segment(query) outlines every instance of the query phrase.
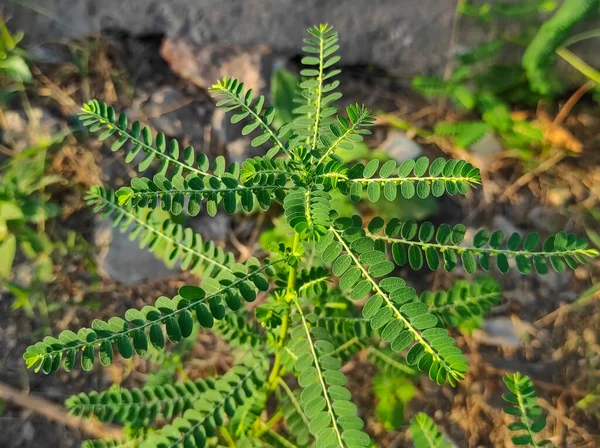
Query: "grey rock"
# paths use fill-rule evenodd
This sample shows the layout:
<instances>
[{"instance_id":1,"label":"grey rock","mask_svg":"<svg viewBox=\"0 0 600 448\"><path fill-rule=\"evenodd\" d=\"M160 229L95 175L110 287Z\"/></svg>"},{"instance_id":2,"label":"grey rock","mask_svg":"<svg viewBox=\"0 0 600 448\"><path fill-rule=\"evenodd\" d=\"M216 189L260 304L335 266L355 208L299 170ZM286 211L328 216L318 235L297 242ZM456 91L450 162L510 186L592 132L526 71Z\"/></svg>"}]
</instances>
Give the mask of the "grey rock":
<instances>
[{"instance_id":1,"label":"grey rock","mask_svg":"<svg viewBox=\"0 0 600 448\"><path fill-rule=\"evenodd\" d=\"M187 95L172 86L163 86L153 92L147 102L142 105L142 110L149 120L152 127L157 130L171 136L187 136L191 139L196 140L201 140L204 135L204 130L202 124L209 123L212 110L211 105L201 99Z\"/></svg>"},{"instance_id":2,"label":"grey rock","mask_svg":"<svg viewBox=\"0 0 600 448\"><path fill-rule=\"evenodd\" d=\"M32 107L27 115L23 110L4 110L4 118L6 125L2 130L0 141L11 149L19 152L31 146L47 144L53 137L57 136L62 126L61 121L47 110L37 107Z\"/></svg>"},{"instance_id":3,"label":"grey rock","mask_svg":"<svg viewBox=\"0 0 600 448\"><path fill-rule=\"evenodd\" d=\"M384 151L388 156L400 163L409 159L415 159L423 154L423 149L418 143L408 137L403 131L391 130L384 141L380 146L380 149Z\"/></svg>"},{"instance_id":4,"label":"grey rock","mask_svg":"<svg viewBox=\"0 0 600 448\"><path fill-rule=\"evenodd\" d=\"M513 222L512 222L507 218L501 215L496 215L493 219L493 228L499 230L503 232L507 239L512 233L518 233L523 237L524 232L520 229L515 226Z\"/></svg>"},{"instance_id":5,"label":"grey rock","mask_svg":"<svg viewBox=\"0 0 600 448\"><path fill-rule=\"evenodd\" d=\"M173 0L166 2L155 0L107 0L100 2L93 0L45 0L44 7L50 17L41 16L21 5L8 5L8 16L12 15L11 26L25 31L31 41L37 42L66 37L79 37L107 30L125 30L137 36L164 34L170 37L187 37L199 45L213 44L249 46L265 44L280 52L297 54L307 27L326 22L335 25L341 36L342 56L347 64L373 63L395 71L425 72L440 69L446 58L447 46L439 43L449 41L455 6L454 2L441 2L437 0L410 0L399 3L395 0L372 0L366 10L364 0L349 0L341 2L278 0L238 0L225 2L217 0Z\"/></svg>"},{"instance_id":6,"label":"grey rock","mask_svg":"<svg viewBox=\"0 0 600 448\"><path fill-rule=\"evenodd\" d=\"M219 212L216 216L212 217L205 214L201 214L193 218L190 218L188 225L195 231L201 234L202 238L205 240L210 240L216 243L222 242L227 240L230 227L231 217L223 212Z\"/></svg>"},{"instance_id":7,"label":"grey rock","mask_svg":"<svg viewBox=\"0 0 600 448\"><path fill-rule=\"evenodd\" d=\"M522 338L531 332L530 324L518 319L513 319L506 317L499 317L485 320L483 327L473 332L473 337L477 342L488 345L506 348L519 348L522 344Z\"/></svg>"},{"instance_id":8,"label":"grey rock","mask_svg":"<svg viewBox=\"0 0 600 448\"><path fill-rule=\"evenodd\" d=\"M481 159L485 159L495 154L502 152L504 148L501 142L496 135L492 132L488 132L486 135L474 144L469 147L469 152L473 153L477 157Z\"/></svg>"},{"instance_id":9,"label":"grey rock","mask_svg":"<svg viewBox=\"0 0 600 448\"><path fill-rule=\"evenodd\" d=\"M224 77L233 77L243 80L247 89L251 89L255 92L264 92L270 80L273 61L270 48L265 45L246 46L214 44L199 44L188 38L166 38L163 42L161 48L161 55L169 64L172 70L181 77L192 82L201 88L208 89L218 80Z\"/></svg>"},{"instance_id":10,"label":"grey rock","mask_svg":"<svg viewBox=\"0 0 600 448\"><path fill-rule=\"evenodd\" d=\"M24 30L28 39L35 43L67 37L79 37L107 30L127 31L137 36L164 35L171 37L186 37L199 44L241 45L245 46L267 44L279 53L298 54L306 27L325 22L333 24L340 33L343 61L347 64L375 64L387 70L412 74L421 73L442 73L449 54L448 48L456 5L456 1L422 0L372 0L367 4L362 0L347 0L343 2L308 0L300 2L293 0L171 0L167 2L156 0L77 0L43 0L45 15L40 15L28 7L6 2L4 13L11 18L10 27ZM459 48L467 50L488 39L488 30L467 17L462 18ZM593 66L600 64L600 53L596 51L595 42L591 40L576 45L577 54Z\"/></svg>"},{"instance_id":11,"label":"grey rock","mask_svg":"<svg viewBox=\"0 0 600 448\"><path fill-rule=\"evenodd\" d=\"M153 280L171 277L177 270L167 268L164 263L146 249L140 249L137 240L130 241L128 233L122 233L117 229L113 228L110 221L104 219L97 221L95 231L95 244L100 250L96 258L98 268L102 275L125 284L133 284L147 280Z\"/></svg>"}]
</instances>

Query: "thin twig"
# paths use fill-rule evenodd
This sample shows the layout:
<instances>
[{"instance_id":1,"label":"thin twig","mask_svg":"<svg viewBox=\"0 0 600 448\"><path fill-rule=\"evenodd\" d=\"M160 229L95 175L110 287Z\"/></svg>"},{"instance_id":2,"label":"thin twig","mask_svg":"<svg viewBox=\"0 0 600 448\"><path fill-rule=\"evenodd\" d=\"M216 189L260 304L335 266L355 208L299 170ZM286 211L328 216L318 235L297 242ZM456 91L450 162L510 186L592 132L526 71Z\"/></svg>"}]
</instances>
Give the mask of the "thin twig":
<instances>
[{"instance_id":1,"label":"thin twig","mask_svg":"<svg viewBox=\"0 0 600 448\"><path fill-rule=\"evenodd\" d=\"M35 413L45 417L49 420L57 422L66 426L72 429L81 431L95 438L106 438L118 440L124 440L124 436L121 428L112 425L104 424L94 419L87 420L78 418L70 415L65 412L63 408L45 399L28 395L3 383L0 383L0 398Z\"/></svg>"},{"instance_id":2,"label":"thin twig","mask_svg":"<svg viewBox=\"0 0 600 448\"><path fill-rule=\"evenodd\" d=\"M562 160L566 155L565 151L561 150L551 157L539 165L534 169L524 174L511 185L504 192L499 198L499 202L502 202L513 195L522 187L527 184L539 175L552 167Z\"/></svg>"},{"instance_id":3,"label":"thin twig","mask_svg":"<svg viewBox=\"0 0 600 448\"><path fill-rule=\"evenodd\" d=\"M555 118L551 125L550 129L555 129L561 126L564 121L573 108L582 97L590 90L596 86L596 83L589 81L584 84L569 98Z\"/></svg>"}]
</instances>

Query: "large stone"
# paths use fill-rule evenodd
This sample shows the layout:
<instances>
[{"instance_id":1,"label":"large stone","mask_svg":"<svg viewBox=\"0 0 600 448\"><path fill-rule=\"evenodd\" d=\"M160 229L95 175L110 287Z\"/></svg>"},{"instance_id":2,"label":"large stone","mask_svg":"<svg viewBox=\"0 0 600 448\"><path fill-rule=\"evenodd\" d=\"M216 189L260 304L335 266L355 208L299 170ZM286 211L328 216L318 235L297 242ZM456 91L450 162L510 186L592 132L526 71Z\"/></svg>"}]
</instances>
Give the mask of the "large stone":
<instances>
[{"instance_id":1,"label":"large stone","mask_svg":"<svg viewBox=\"0 0 600 448\"><path fill-rule=\"evenodd\" d=\"M384 151L387 155L399 163L401 163L409 159L415 159L423 154L423 149L417 142L407 136L403 131L391 130L388 134L384 142L380 145L380 149Z\"/></svg>"},{"instance_id":2,"label":"large stone","mask_svg":"<svg viewBox=\"0 0 600 448\"><path fill-rule=\"evenodd\" d=\"M4 8L11 28L24 30L29 40L36 43L67 37L79 37L108 30L127 31L135 36L164 35L171 37L186 37L200 45L213 44L248 46L266 44L276 51L292 55L298 53L307 27L324 22L332 23L340 33L343 64L375 64L385 69L410 75L429 72L442 73L449 54L449 44L457 1L441 0L351 0L339 1L307 0L303 1L289 0L168 0L129 0L43 0L44 16L30 8L5 1ZM488 29L469 17L462 17L458 49L467 50L489 38ZM576 53L593 66L600 64L600 54L593 39L573 46ZM515 26L513 21L499 26ZM519 55L515 54L509 59L518 60Z\"/></svg>"},{"instance_id":3,"label":"large stone","mask_svg":"<svg viewBox=\"0 0 600 448\"><path fill-rule=\"evenodd\" d=\"M8 4L8 16L12 14L11 27L23 29L35 43L65 37L78 37L107 30L124 30L136 35L164 34L169 37L186 37L200 45L213 44L248 46L265 44L277 51L293 54L299 53L306 27L325 22L333 24L340 33L343 61L348 64L373 63L390 70L416 72L438 70L445 62L456 2L433 0L372 0L367 4L362 0L348 0L339 2L280 0L276 1L252 0L223 1L219 0L171 0L167 2L152 0L125 1L121 0L44 0L44 9L54 18L46 18L23 6Z\"/></svg>"},{"instance_id":4,"label":"large stone","mask_svg":"<svg viewBox=\"0 0 600 448\"><path fill-rule=\"evenodd\" d=\"M97 221L95 232L95 243L100 250L96 260L99 271L104 276L128 285L148 280L155 280L172 276L176 271L166 267L163 261L158 259L146 249L140 249L137 240L130 241L129 234L120 232L112 226L110 221L104 219Z\"/></svg>"},{"instance_id":5,"label":"large stone","mask_svg":"<svg viewBox=\"0 0 600 448\"><path fill-rule=\"evenodd\" d=\"M210 88L216 81L225 77L235 77L243 80L247 88L252 89L256 92L264 92L268 85L273 64L269 47L265 45L260 45L248 47L242 47L234 45L210 44L199 44L188 38L166 38L161 47L161 55L169 64L172 70L180 76L205 89Z\"/></svg>"}]
</instances>

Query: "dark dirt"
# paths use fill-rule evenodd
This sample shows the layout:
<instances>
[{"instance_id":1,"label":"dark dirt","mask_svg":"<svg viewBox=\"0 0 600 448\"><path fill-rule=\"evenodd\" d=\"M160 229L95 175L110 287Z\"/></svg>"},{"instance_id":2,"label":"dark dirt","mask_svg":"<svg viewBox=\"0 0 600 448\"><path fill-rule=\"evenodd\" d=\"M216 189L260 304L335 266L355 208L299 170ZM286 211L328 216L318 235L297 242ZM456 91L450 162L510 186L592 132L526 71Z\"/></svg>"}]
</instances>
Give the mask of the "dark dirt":
<instances>
[{"instance_id":1,"label":"dark dirt","mask_svg":"<svg viewBox=\"0 0 600 448\"><path fill-rule=\"evenodd\" d=\"M600 425L596 417L577 408L577 403L598 385L600 306L596 300L579 308L568 307L600 274L598 262L569 273L547 277L491 274L504 285L504 301L490 316L509 317L523 325L528 334L523 348L485 346L472 336L456 334L458 343L470 360L468 376L457 388L435 386L423 376L417 381L418 395L405 409L407 418L420 410L429 413L459 447L501 447L510 445L506 424L511 420L501 412L502 374L516 369L531 376L537 386L543 407L549 414L545 436L552 437L557 446L591 447L600 445ZM481 189L465 198L446 198L439 201L437 214L429 218L434 222L463 222L472 227L497 225L500 219L524 231L542 228L542 233L565 228L583 235L586 207L597 206L598 192L588 190L599 186L598 158L600 118L584 104L565 123L584 144L583 157L568 157L501 202L497 198L523 174L523 168L513 159L496 158L487 166L488 198ZM91 267L88 255L74 254L55 260L56 281L48 286L44 295L55 311L50 312L51 334L90 325L93 319L122 315L128 307L138 308L153 301L160 293L171 297L185 281L195 281L185 274L128 287L100 277ZM140 98L147 100L156 90L168 86L193 99L207 123L213 110L205 92L173 75L159 56L160 37L153 36L140 40L121 35L106 41L95 41L87 83L90 96L108 100L140 114ZM151 366L143 360L119 361L107 369L97 367L89 374L79 370L47 376L26 370L21 357L27 346L44 335L41 320L29 317L22 311L11 311L11 294L0 294L0 382L57 403L78 392L105 389L113 383L140 386ZM344 102L362 101L376 110L392 111L425 128L440 117L436 112L421 114L428 105L390 77L359 67L350 67L343 76ZM40 417L31 410L0 402L0 448L76 447L87 436ZM91 212L82 206L82 190L103 176L94 165L69 165L70 157L64 157L64 164L55 167L70 175L75 184L55 192L54 199L65 206L66 216L52 225L57 236L69 229L80 232L88 243L93 242ZM73 106L83 101L82 79L69 62L57 65L38 67L55 88L38 81L46 90L31 94L31 103L53 108L65 123L72 124ZM345 368L355 398L368 429L382 447L407 447L406 425L387 433L374 416L375 399L370 380L377 370L356 357ZM226 346L208 333L202 333L183 362L194 377L224 371L231 361ZM457 276L465 276L464 272L413 272L405 269L400 272L417 290L448 287ZM88 147L97 166L104 166L115 156L93 141L83 141L79 136L68 141L75 161ZM386 127L376 128L373 141L374 145L385 139ZM128 169L118 164L117 173L112 179L128 176ZM439 148L423 143L428 154L440 155ZM209 137L208 145L217 153L223 148ZM67 91L69 100L60 96ZM234 220L233 229L240 227Z\"/></svg>"}]
</instances>

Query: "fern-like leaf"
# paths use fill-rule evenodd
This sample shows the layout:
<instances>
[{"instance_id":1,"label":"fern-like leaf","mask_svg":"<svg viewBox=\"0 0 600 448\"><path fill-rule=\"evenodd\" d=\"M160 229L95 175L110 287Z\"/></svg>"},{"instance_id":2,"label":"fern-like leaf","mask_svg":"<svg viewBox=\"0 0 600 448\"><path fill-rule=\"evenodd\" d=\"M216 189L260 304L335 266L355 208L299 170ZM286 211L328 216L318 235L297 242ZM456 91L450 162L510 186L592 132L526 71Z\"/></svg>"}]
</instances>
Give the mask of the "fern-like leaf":
<instances>
[{"instance_id":1,"label":"fern-like leaf","mask_svg":"<svg viewBox=\"0 0 600 448\"><path fill-rule=\"evenodd\" d=\"M394 160L389 160L380 166L380 162L375 159L364 165L360 163L356 164L347 171L334 162L330 164L317 173L317 181L323 184L326 189L336 187L344 194L348 194L353 202L359 202L362 198L363 192L366 188L367 198L372 202L378 201L383 193L383 197L391 201L395 199L398 194L407 199L416 196L423 199L431 195L438 197L447 192L452 195L459 193L466 194L469 187L479 184L481 180L479 170L470 164L463 161L447 160L439 158L430 163L426 156L415 160L410 159L403 162L398 166Z\"/></svg>"},{"instance_id":2,"label":"fern-like leaf","mask_svg":"<svg viewBox=\"0 0 600 448\"><path fill-rule=\"evenodd\" d=\"M78 417L90 418L95 415L102 422L136 423L149 424L160 415L167 420L182 415L185 410L192 408L195 402L210 391L214 391L216 386L215 380L210 378L205 380L199 379L192 381L176 382L172 384L149 386L142 388L125 389L117 386L101 392L82 393L72 396L66 400L65 405L70 413Z\"/></svg>"},{"instance_id":3,"label":"fern-like leaf","mask_svg":"<svg viewBox=\"0 0 600 448\"><path fill-rule=\"evenodd\" d=\"M249 318L248 313L238 311L236 314L227 314L220 320L215 322L213 329L218 334L233 348L245 348L250 347L254 350L259 350L264 343L264 337L260 332L257 326L252 323Z\"/></svg>"},{"instance_id":4,"label":"fern-like leaf","mask_svg":"<svg viewBox=\"0 0 600 448\"><path fill-rule=\"evenodd\" d=\"M211 175L208 171L209 166L208 157L204 154L196 154L193 147L186 147L181 155L179 143L173 139L167 143L167 139L163 133L158 133L154 140L151 129L147 126L142 127L140 123L136 121L129 128L127 116L123 114L116 115L114 108L96 100L92 100L86 103L78 115L84 126L88 127L91 132L101 132L98 140L105 140L112 136L118 137L111 147L111 151L117 151L125 148L127 153L125 160L129 164L135 161L138 155L144 154L144 158L138 165L138 170L142 172L146 171L155 159L160 161L159 173L166 174L171 167L174 174L194 174L200 177Z\"/></svg>"},{"instance_id":5,"label":"fern-like leaf","mask_svg":"<svg viewBox=\"0 0 600 448\"><path fill-rule=\"evenodd\" d=\"M275 115L275 108L271 105L263 111L265 99L263 95L259 96L253 103L253 92L251 89L246 91L244 83L235 78L227 78L225 77L210 88L210 93L221 99L217 104L218 107L224 107L225 112L239 111L231 116L231 122L236 123L248 118L249 123L242 130L242 135L247 135L260 128L260 134L251 141L252 147L257 147L269 142L274 146L267 152L267 157L271 158L279 152L289 152L282 141L288 131L289 127L282 127L276 132L270 127Z\"/></svg>"},{"instance_id":6,"label":"fern-like leaf","mask_svg":"<svg viewBox=\"0 0 600 448\"><path fill-rule=\"evenodd\" d=\"M435 424L430 417L423 413L420 413L411 419L410 431L415 448L451 448L451 444L445 440L443 436Z\"/></svg>"},{"instance_id":7,"label":"fern-like leaf","mask_svg":"<svg viewBox=\"0 0 600 448\"><path fill-rule=\"evenodd\" d=\"M501 289L499 284L489 276L472 282L461 280L456 281L452 287L446 291L435 291L437 292L426 291L421 294L419 300L424 303L429 307L429 311L437 316L446 326L457 327L463 322L476 316L484 316L491 308L499 303L501 299Z\"/></svg>"},{"instance_id":8,"label":"fern-like leaf","mask_svg":"<svg viewBox=\"0 0 600 448\"><path fill-rule=\"evenodd\" d=\"M297 282L298 295L302 297L309 297L311 298L318 297L328 290L328 282L330 278L330 274L328 270L322 267L314 267L309 270L304 270L299 274Z\"/></svg>"},{"instance_id":9,"label":"fern-like leaf","mask_svg":"<svg viewBox=\"0 0 600 448\"><path fill-rule=\"evenodd\" d=\"M168 265L172 265L177 261L181 262L181 269L188 269L197 275L212 277L223 271L230 271L235 262L235 256L230 252L225 251L210 241L203 241L202 236L189 228L185 228L154 212L128 204L120 204L114 192L100 187L92 187L86 198L87 204L92 207L94 211L111 220L113 226L118 227L121 232L127 232L130 228L130 239L138 238L141 248L147 248Z\"/></svg>"},{"instance_id":10,"label":"fern-like leaf","mask_svg":"<svg viewBox=\"0 0 600 448\"><path fill-rule=\"evenodd\" d=\"M447 380L452 386L463 378L467 368L466 360L445 329L437 328L438 318L429 312L426 305L418 301L414 289L407 287L405 281L397 277L387 277L394 268L393 263L387 260L385 252L376 248L374 240L366 236L361 226L360 218L338 218L327 236L320 240L318 249L322 252L323 262L338 265L337 274L340 278L339 287L350 291L351 299L356 300L369 296L363 308L363 316L371 320L371 326L379 331L383 340L391 343L392 350L399 352L411 347L406 356L409 365L418 367L422 371L428 371L431 379L443 385ZM386 277L377 283L376 278Z\"/></svg>"},{"instance_id":11,"label":"fern-like leaf","mask_svg":"<svg viewBox=\"0 0 600 448\"><path fill-rule=\"evenodd\" d=\"M457 123L442 122L437 123L434 129L435 134L445 137L448 137L458 148L468 148L483 138L491 129L488 123L480 121L462 121Z\"/></svg>"},{"instance_id":12,"label":"fern-like leaf","mask_svg":"<svg viewBox=\"0 0 600 448\"><path fill-rule=\"evenodd\" d=\"M546 426L546 420L542 414L542 409L536 404L537 398L535 388L532 382L528 377L517 372L512 375L508 374L504 377L504 381L510 392L503 394L503 399L512 406L504 407L504 412L509 415L517 417L520 420L512 423L508 426L511 431L526 431L512 437L512 442L516 445L528 445L534 447L538 447L550 444L550 441L546 440L537 442L535 439L535 434L541 431Z\"/></svg>"},{"instance_id":13,"label":"fern-like leaf","mask_svg":"<svg viewBox=\"0 0 600 448\"><path fill-rule=\"evenodd\" d=\"M215 387L206 393L194 403L193 408L186 410L182 417L178 417L170 424L155 433L149 435L140 448L161 447L159 448L186 448L191 446L201 448L207 446L207 439L216 435L217 428L223 425L227 417L232 418L235 414L237 408L245 403L247 399L260 392L266 380L267 361L263 358L245 358L246 365L235 366L230 372L215 380Z\"/></svg>"},{"instance_id":14,"label":"fern-like leaf","mask_svg":"<svg viewBox=\"0 0 600 448\"><path fill-rule=\"evenodd\" d=\"M369 110L363 106L357 104L347 107L346 111L348 119L342 116L337 116L337 122L330 122L329 128L332 136L321 136L321 142L325 148L317 163L321 164L327 157L335 155L338 148L345 150L353 150L356 143L362 142L364 135L369 135L371 132L366 128L374 125L374 118Z\"/></svg>"},{"instance_id":15,"label":"fern-like leaf","mask_svg":"<svg viewBox=\"0 0 600 448\"><path fill-rule=\"evenodd\" d=\"M507 273L509 269L509 258L515 258L517 269L523 274L530 274L533 268L541 275L548 273L548 263L558 272L563 272L567 266L574 270L580 263L585 263L588 259L598 256L596 249L588 249L586 240L570 233L559 232L548 237L539 249L540 235L536 232L532 232L522 239L518 233L513 233L507 240L501 231L490 232L484 229L478 231L474 236L471 245L462 245L466 232L466 227L460 223L452 227L446 224L440 225L437 229L429 222L425 222L420 225L410 219L404 222L393 218L386 224L381 217L376 217L368 224L368 235L376 240L390 244L394 262L401 267L407 264L414 269L420 269L425 263L433 270L438 270L442 261L447 272L453 270L457 265L459 257L465 270L471 274L477 271L478 266L485 271L490 270L490 260L496 258L496 264L500 272ZM382 228L384 235L378 235Z\"/></svg>"},{"instance_id":16,"label":"fern-like leaf","mask_svg":"<svg viewBox=\"0 0 600 448\"><path fill-rule=\"evenodd\" d=\"M306 416L310 419L309 430L316 439L317 446L347 448L356 447L367 447L371 443L368 435L362 431L364 423L357 415L357 407L351 403L351 393L345 386L346 378L340 370L341 362L330 354L336 349L329 340L329 336L324 327L309 326L316 321L316 316L312 315L306 316L298 303L296 302L298 325L292 329L292 342L291 350L296 354L295 368L298 373L299 386L303 388L301 400Z\"/></svg>"},{"instance_id":17,"label":"fern-like leaf","mask_svg":"<svg viewBox=\"0 0 600 448\"><path fill-rule=\"evenodd\" d=\"M154 209L159 207L177 216L187 209L189 215L194 216L198 214L205 202L207 213L211 216L215 216L220 204L227 214L234 214L240 204L245 212L252 212L256 204L263 210L269 209L273 201L281 202L285 194L287 179L283 177L272 178L274 183L269 184L241 185L235 175L230 176L223 174L220 178L214 177L206 177L202 178L192 175L186 178L176 175L170 179L161 174L157 174L151 179L143 177L133 179L129 187L121 187L116 194L121 204L131 203L135 206Z\"/></svg>"},{"instance_id":18,"label":"fern-like leaf","mask_svg":"<svg viewBox=\"0 0 600 448\"><path fill-rule=\"evenodd\" d=\"M94 321L91 328L82 328L76 333L67 329L61 333L58 338L47 336L44 340L29 347L23 356L28 367L48 373L59 370L64 357L63 367L67 372L75 367L77 352L81 351L81 365L84 370L92 370L96 354L94 349L98 348L101 365L111 365L113 358L113 343L123 358L131 358L135 352L142 354L148 350L148 339L157 349L163 349L165 342L163 331L164 325L169 340L175 343L192 334L194 316L203 327L212 328L215 319L222 319L226 311L222 296L230 309L237 310L242 306L242 300L252 301L256 298L257 290L268 290L269 284L263 272L273 273L273 268L269 263L261 267L257 259L250 259L244 264L234 264L230 272L221 272L218 277L205 279L204 288L189 285L181 287L177 296L173 300L163 296L156 300L155 306L146 306L142 310L130 309L125 314L125 320L115 317L106 322L99 320Z\"/></svg>"},{"instance_id":19,"label":"fern-like leaf","mask_svg":"<svg viewBox=\"0 0 600 448\"><path fill-rule=\"evenodd\" d=\"M235 413L231 419L231 425L234 435L239 439L247 435L251 432L253 426L260 417L261 414L265 409L268 396L264 390L260 390L253 394L243 406L237 408Z\"/></svg>"},{"instance_id":20,"label":"fern-like leaf","mask_svg":"<svg viewBox=\"0 0 600 448\"><path fill-rule=\"evenodd\" d=\"M340 70L330 70L332 66L339 61L340 57L335 55L339 47L337 34L330 25L322 24L308 29L310 37L303 39L307 45L302 49L307 55L301 61L305 68L301 72L303 80L299 86L306 103L293 111L300 116L293 121L293 128L296 141L305 142L308 148L319 158L322 154L322 148L327 148L332 135L329 126L332 117L338 109L332 104L342 97L341 93L335 91L340 82L331 80L339 74Z\"/></svg>"}]
</instances>

